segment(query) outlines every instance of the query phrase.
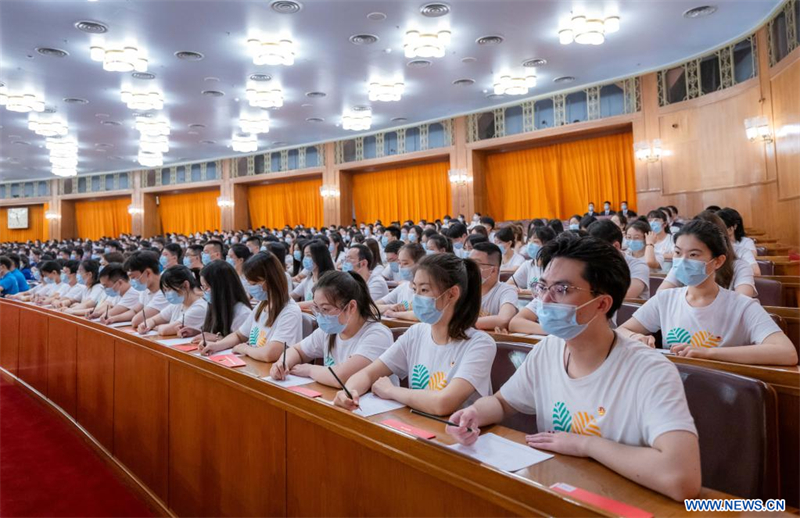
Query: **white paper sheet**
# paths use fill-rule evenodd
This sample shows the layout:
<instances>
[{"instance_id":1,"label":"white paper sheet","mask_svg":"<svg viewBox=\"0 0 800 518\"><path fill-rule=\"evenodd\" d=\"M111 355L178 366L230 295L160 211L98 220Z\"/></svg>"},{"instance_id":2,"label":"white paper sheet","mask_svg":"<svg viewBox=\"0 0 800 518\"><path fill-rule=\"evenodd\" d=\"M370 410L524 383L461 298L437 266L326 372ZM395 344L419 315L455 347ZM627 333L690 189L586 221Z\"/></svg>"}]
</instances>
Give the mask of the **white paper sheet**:
<instances>
[{"instance_id":1,"label":"white paper sheet","mask_svg":"<svg viewBox=\"0 0 800 518\"><path fill-rule=\"evenodd\" d=\"M234 354L233 352L233 348L229 348L221 351L210 354L209 356L220 356L230 354ZM201 348L202 350L202 345Z\"/></svg>"},{"instance_id":2,"label":"white paper sheet","mask_svg":"<svg viewBox=\"0 0 800 518\"><path fill-rule=\"evenodd\" d=\"M152 330L145 334L140 334L135 329L131 329L126 331L130 333L139 336L157 336L158 332L154 330Z\"/></svg>"},{"instance_id":3,"label":"white paper sheet","mask_svg":"<svg viewBox=\"0 0 800 518\"><path fill-rule=\"evenodd\" d=\"M369 417L378 414L391 411L400 408L405 407L405 405L396 401L382 399L371 393L368 393L359 397L359 409L355 410L354 413L363 417Z\"/></svg>"},{"instance_id":4,"label":"white paper sheet","mask_svg":"<svg viewBox=\"0 0 800 518\"><path fill-rule=\"evenodd\" d=\"M132 324L131 320L126 322L119 322L107 325L109 326L107 327L116 328L130 327Z\"/></svg>"},{"instance_id":5,"label":"white paper sheet","mask_svg":"<svg viewBox=\"0 0 800 518\"><path fill-rule=\"evenodd\" d=\"M665 355L671 355L673 354L670 349L666 349L656 348L655 350Z\"/></svg>"},{"instance_id":6,"label":"white paper sheet","mask_svg":"<svg viewBox=\"0 0 800 518\"><path fill-rule=\"evenodd\" d=\"M161 344L166 346L170 346L185 345L191 343L194 337L187 338L181 338L161 340L156 341Z\"/></svg>"},{"instance_id":7,"label":"white paper sheet","mask_svg":"<svg viewBox=\"0 0 800 518\"><path fill-rule=\"evenodd\" d=\"M280 386L286 388L308 384L313 382L314 380L311 378L288 374L285 380L275 380L269 376L265 377L264 379L269 382Z\"/></svg>"},{"instance_id":8,"label":"white paper sheet","mask_svg":"<svg viewBox=\"0 0 800 518\"><path fill-rule=\"evenodd\" d=\"M528 446L514 442L494 434L489 433L480 436L476 442L470 446L458 444L447 446L452 449L476 459L484 463L505 471L514 472L534 464L550 459L553 455L536 450Z\"/></svg>"}]
</instances>

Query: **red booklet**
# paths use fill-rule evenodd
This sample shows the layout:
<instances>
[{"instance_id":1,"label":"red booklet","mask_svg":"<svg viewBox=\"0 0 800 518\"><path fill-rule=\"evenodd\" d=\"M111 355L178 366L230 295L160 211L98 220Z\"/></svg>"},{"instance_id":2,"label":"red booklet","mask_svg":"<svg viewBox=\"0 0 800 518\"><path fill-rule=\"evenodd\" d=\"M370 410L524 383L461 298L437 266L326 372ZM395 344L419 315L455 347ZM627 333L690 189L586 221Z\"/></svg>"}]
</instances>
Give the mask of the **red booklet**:
<instances>
[{"instance_id":1,"label":"red booklet","mask_svg":"<svg viewBox=\"0 0 800 518\"><path fill-rule=\"evenodd\" d=\"M431 439L437 436L435 434L427 430L412 426L395 419L386 419L380 424L396 429L405 433L425 439Z\"/></svg>"},{"instance_id":2,"label":"red booklet","mask_svg":"<svg viewBox=\"0 0 800 518\"><path fill-rule=\"evenodd\" d=\"M288 390L294 391L312 398L321 397L322 393L319 392L312 389L307 388L299 386L288 387Z\"/></svg>"},{"instance_id":3,"label":"red booklet","mask_svg":"<svg viewBox=\"0 0 800 518\"><path fill-rule=\"evenodd\" d=\"M226 354L228 355L213 356L209 357L209 359L222 365L233 368L245 366L246 364L242 359L232 354Z\"/></svg>"},{"instance_id":4,"label":"red booklet","mask_svg":"<svg viewBox=\"0 0 800 518\"><path fill-rule=\"evenodd\" d=\"M608 511L618 516L625 518L652 518L654 514L615 500L570 485L565 483L556 483L549 487L559 493L566 495L579 501L593 505L595 507Z\"/></svg>"},{"instance_id":5,"label":"red booklet","mask_svg":"<svg viewBox=\"0 0 800 518\"><path fill-rule=\"evenodd\" d=\"M180 345L174 346L174 348L185 352L190 352L198 349L197 345L192 344L188 344L186 345Z\"/></svg>"}]
</instances>

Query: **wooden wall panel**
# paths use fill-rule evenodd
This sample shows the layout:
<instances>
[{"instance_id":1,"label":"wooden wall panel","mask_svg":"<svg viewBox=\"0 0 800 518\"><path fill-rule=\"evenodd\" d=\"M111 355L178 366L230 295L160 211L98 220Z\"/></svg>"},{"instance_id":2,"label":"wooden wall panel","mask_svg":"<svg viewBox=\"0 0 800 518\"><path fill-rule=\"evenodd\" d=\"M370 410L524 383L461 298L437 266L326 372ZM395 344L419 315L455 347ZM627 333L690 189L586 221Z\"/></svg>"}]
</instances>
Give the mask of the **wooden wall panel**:
<instances>
[{"instance_id":1,"label":"wooden wall panel","mask_svg":"<svg viewBox=\"0 0 800 518\"><path fill-rule=\"evenodd\" d=\"M163 500L167 502L168 420L168 360L137 345L114 340L114 419L113 424L114 442L114 455Z\"/></svg>"},{"instance_id":2,"label":"wooden wall panel","mask_svg":"<svg viewBox=\"0 0 800 518\"><path fill-rule=\"evenodd\" d=\"M285 455L286 413L252 394L236 389L216 378L200 374L196 370L173 363L170 367L169 378L169 506L178 516L285 516L286 460ZM320 491L319 486L307 485L306 490L313 493Z\"/></svg>"},{"instance_id":3,"label":"wooden wall panel","mask_svg":"<svg viewBox=\"0 0 800 518\"><path fill-rule=\"evenodd\" d=\"M114 340L112 336L98 331L80 327L77 333L77 403L76 407L77 421L96 439L110 451L113 451L114 383Z\"/></svg>"},{"instance_id":4,"label":"wooden wall panel","mask_svg":"<svg viewBox=\"0 0 800 518\"><path fill-rule=\"evenodd\" d=\"M4 304L0 306L0 333L0 366L16 376L18 372L19 341L20 325L20 309L7 304Z\"/></svg>"},{"instance_id":5,"label":"wooden wall panel","mask_svg":"<svg viewBox=\"0 0 800 518\"><path fill-rule=\"evenodd\" d=\"M77 326L65 320L49 318L47 349L48 364L47 373L49 398L72 417L76 417L77 379Z\"/></svg>"},{"instance_id":6,"label":"wooden wall panel","mask_svg":"<svg viewBox=\"0 0 800 518\"><path fill-rule=\"evenodd\" d=\"M19 360L18 369L18 376L46 396L47 392L47 363L48 319L46 315L32 311L23 311L20 316Z\"/></svg>"},{"instance_id":7,"label":"wooden wall panel","mask_svg":"<svg viewBox=\"0 0 800 518\"><path fill-rule=\"evenodd\" d=\"M777 154L777 171L779 187L779 194L781 199L800 197L800 59L795 59L793 63L782 70L771 79L773 111L773 131L776 137L775 142Z\"/></svg>"}]
</instances>

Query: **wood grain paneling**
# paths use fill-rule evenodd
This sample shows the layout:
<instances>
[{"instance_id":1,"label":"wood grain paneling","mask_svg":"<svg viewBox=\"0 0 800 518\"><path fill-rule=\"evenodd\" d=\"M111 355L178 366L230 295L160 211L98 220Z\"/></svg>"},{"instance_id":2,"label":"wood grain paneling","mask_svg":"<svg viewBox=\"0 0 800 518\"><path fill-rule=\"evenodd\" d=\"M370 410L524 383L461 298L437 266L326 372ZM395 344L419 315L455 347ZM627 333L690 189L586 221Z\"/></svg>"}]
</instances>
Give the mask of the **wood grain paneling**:
<instances>
[{"instance_id":1,"label":"wood grain paneling","mask_svg":"<svg viewBox=\"0 0 800 518\"><path fill-rule=\"evenodd\" d=\"M339 436L289 413L287 417L287 516L515 516L507 510L489 503L465 491L367 448L355 441Z\"/></svg>"},{"instance_id":2,"label":"wood grain paneling","mask_svg":"<svg viewBox=\"0 0 800 518\"><path fill-rule=\"evenodd\" d=\"M79 327L77 333L77 421L109 451L113 451L114 383L114 347L113 336L84 327Z\"/></svg>"},{"instance_id":3,"label":"wood grain paneling","mask_svg":"<svg viewBox=\"0 0 800 518\"><path fill-rule=\"evenodd\" d=\"M781 475L781 498L785 499L792 505L796 505L800 500L800 464L798 460L800 456L800 442L798 438L800 434L800 396L782 391L778 391L779 450L779 459Z\"/></svg>"},{"instance_id":4,"label":"wood grain paneling","mask_svg":"<svg viewBox=\"0 0 800 518\"><path fill-rule=\"evenodd\" d=\"M18 376L46 396L47 392L47 335L48 319L46 315L32 311L23 311L20 316L19 357Z\"/></svg>"},{"instance_id":5,"label":"wood grain paneling","mask_svg":"<svg viewBox=\"0 0 800 518\"><path fill-rule=\"evenodd\" d=\"M285 462L285 413L263 400L235 388L214 377L201 374L196 370L174 363L169 367L169 507L180 516L285 516L286 467ZM319 489L309 486L311 492Z\"/></svg>"},{"instance_id":6,"label":"wood grain paneling","mask_svg":"<svg viewBox=\"0 0 800 518\"><path fill-rule=\"evenodd\" d=\"M71 416L76 418L77 378L77 348L76 344L77 332L77 326L66 320L51 318L48 324L47 354L48 360L47 376L48 380L48 397Z\"/></svg>"},{"instance_id":7,"label":"wood grain paneling","mask_svg":"<svg viewBox=\"0 0 800 518\"><path fill-rule=\"evenodd\" d=\"M131 343L115 340L114 345L114 455L120 460L164 501L167 501L168 421L168 359Z\"/></svg>"},{"instance_id":8,"label":"wood grain paneling","mask_svg":"<svg viewBox=\"0 0 800 518\"><path fill-rule=\"evenodd\" d=\"M20 319L20 309L9 304L4 304L0 306L0 333L0 366L15 375L18 373L18 366Z\"/></svg>"},{"instance_id":9,"label":"wood grain paneling","mask_svg":"<svg viewBox=\"0 0 800 518\"><path fill-rule=\"evenodd\" d=\"M795 59L795 62L785 68L778 74L771 78L771 84L773 108L773 131L775 135L775 142L777 161L777 172L781 199L796 197L800 197L800 93L800 59Z\"/></svg>"}]
</instances>

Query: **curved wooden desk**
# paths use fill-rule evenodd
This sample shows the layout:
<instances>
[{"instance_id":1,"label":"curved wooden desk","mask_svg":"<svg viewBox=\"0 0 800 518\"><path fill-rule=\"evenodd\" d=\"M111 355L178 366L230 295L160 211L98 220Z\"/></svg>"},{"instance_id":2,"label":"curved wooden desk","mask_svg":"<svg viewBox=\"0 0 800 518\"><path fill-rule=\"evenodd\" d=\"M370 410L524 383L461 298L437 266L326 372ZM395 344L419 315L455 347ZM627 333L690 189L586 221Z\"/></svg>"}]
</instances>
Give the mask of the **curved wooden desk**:
<instances>
[{"instance_id":1,"label":"curved wooden desk","mask_svg":"<svg viewBox=\"0 0 800 518\"><path fill-rule=\"evenodd\" d=\"M166 510L180 516L502 516L514 515L600 516L606 513L571 500L547 489L554 482L565 482L665 516L685 515L684 506L622 478L591 460L559 456L511 475L379 425L389 416L435 432L440 443L450 442L441 425L410 414L406 408L366 419L263 381L270 365L248 359L246 368L229 369L192 353L185 353L133 334L30 305L0 300L0 365L5 376L13 376L66 414L149 491ZM496 426L491 431L520 441L522 433ZM336 390L313 383L326 400L332 398ZM702 497L726 497L719 492L704 490Z\"/></svg>"}]
</instances>

